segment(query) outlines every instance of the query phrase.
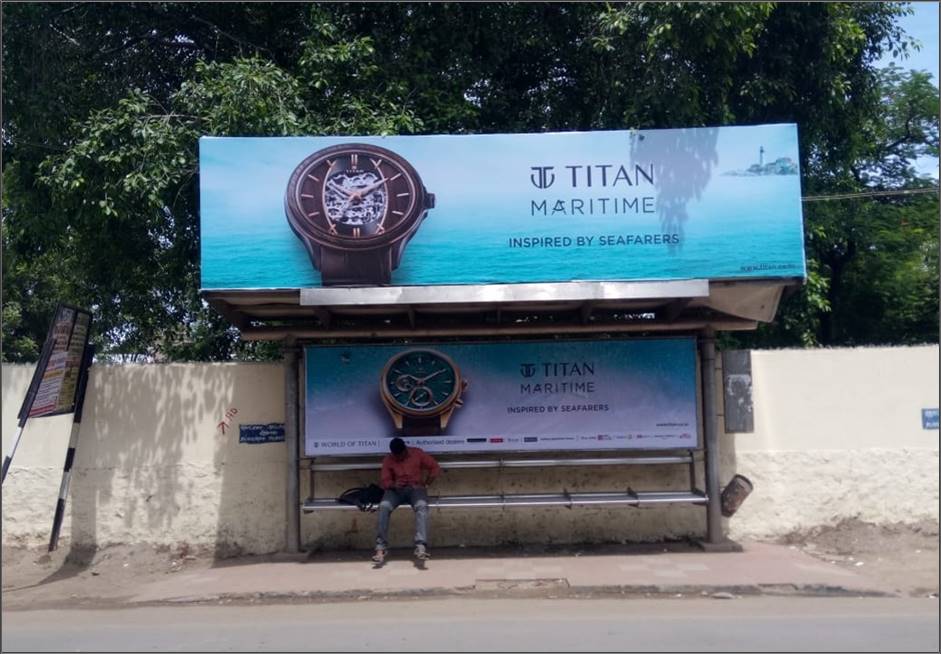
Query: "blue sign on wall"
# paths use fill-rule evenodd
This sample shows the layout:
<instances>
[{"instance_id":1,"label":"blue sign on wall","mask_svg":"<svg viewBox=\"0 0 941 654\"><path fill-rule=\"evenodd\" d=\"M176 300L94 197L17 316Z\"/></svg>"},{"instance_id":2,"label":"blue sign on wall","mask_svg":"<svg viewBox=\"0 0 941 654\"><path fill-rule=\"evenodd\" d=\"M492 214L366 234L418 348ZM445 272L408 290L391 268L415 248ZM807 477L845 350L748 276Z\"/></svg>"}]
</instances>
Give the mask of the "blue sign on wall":
<instances>
[{"instance_id":1,"label":"blue sign on wall","mask_svg":"<svg viewBox=\"0 0 941 654\"><path fill-rule=\"evenodd\" d=\"M474 284L627 280L803 278L805 269L798 145L796 124L712 128L486 135L201 138L200 152L201 285L203 289L285 289L327 286Z\"/></svg>"},{"instance_id":2,"label":"blue sign on wall","mask_svg":"<svg viewBox=\"0 0 941 654\"><path fill-rule=\"evenodd\" d=\"M922 409L922 417L923 429L939 429L939 410L937 407L932 409Z\"/></svg>"},{"instance_id":3,"label":"blue sign on wall","mask_svg":"<svg viewBox=\"0 0 941 654\"><path fill-rule=\"evenodd\" d=\"M284 424L278 423L269 423L271 424L240 425L239 430L239 442L252 444L276 442L283 442L285 439L284 428Z\"/></svg>"}]
</instances>

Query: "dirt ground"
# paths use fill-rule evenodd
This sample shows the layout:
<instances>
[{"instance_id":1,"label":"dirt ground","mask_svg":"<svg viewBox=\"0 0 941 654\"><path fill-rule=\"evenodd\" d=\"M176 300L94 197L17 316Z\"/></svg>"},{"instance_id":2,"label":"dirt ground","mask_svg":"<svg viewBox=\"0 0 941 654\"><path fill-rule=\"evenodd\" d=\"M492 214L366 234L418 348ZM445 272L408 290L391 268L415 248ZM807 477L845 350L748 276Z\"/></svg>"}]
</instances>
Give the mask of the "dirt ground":
<instances>
[{"instance_id":1,"label":"dirt ground","mask_svg":"<svg viewBox=\"0 0 941 654\"><path fill-rule=\"evenodd\" d=\"M285 555L238 557L219 560L209 551L196 551L185 545L175 548L116 546L93 552L71 551L65 546L54 553L4 546L2 552L2 603L4 608L25 608L66 600L71 606L88 608L122 604L141 585L181 571L298 558ZM901 595L918 597L937 596L939 585L939 536L937 523L926 522L912 525L878 526L852 520L834 526L817 528L779 538L776 543L800 549L809 555L834 565L852 569L874 581L883 590ZM488 548L481 556L528 556L551 553L546 549L535 547L532 552L522 548ZM579 555L622 546L568 546L551 552L554 556ZM364 556L361 552L337 553L338 558ZM692 547L687 543L664 544L672 548Z\"/></svg>"},{"instance_id":2,"label":"dirt ground","mask_svg":"<svg viewBox=\"0 0 941 654\"><path fill-rule=\"evenodd\" d=\"M925 521L914 524L876 525L855 520L846 520L834 526L818 527L807 531L788 534L776 542L799 548L815 558L846 568L850 568L880 583L897 593L910 596L937 595L939 590L939 531L937 522Z\"/></svg>"},{"instance_id":3,"label":"dirt ground","mask_svg":"<svg viewBox=\"0 0 941 654\"><path fill-rule=\"evenodd\" d=\"M42 605L56 599L62 600L71 599L79 606L87 607L100 605L100 598L112 598L116 601L132 595L137 587L188 567L209 568L215 563L208 552L200 556L185 549L176 551L165 548L114 546L97 551L71 551L67 545L51 553L41 550L4 546L2 550L2 603L4 607L35 604Z\"/></svg>"}]
</instances>

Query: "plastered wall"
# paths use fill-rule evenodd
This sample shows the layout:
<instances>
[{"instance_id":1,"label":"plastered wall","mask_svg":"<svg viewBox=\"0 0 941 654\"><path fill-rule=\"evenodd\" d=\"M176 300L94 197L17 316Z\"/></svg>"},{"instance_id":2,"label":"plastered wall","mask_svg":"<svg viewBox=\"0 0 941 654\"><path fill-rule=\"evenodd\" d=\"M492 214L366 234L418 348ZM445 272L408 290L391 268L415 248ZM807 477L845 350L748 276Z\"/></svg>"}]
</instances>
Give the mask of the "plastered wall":
<instances>
[{"instance_id":1,"label":"plastered wall","mask_svg":"<svg viewBox=\"0 0 941 654\"><path fill-rule=\"evenodd\" d=\"M87 546L142 542L175 546L184 543L215 548L221 553L278 551L284 544L286 453L284 443L239 445L237 424L283 422L283 369L278 364L176 364L166 365L92 366L61 541ZM48 540L71 424L71 415L30 420L3 488L3 544L36 545ZM9 452L16 427L16 415L32 374L32 366L3 366L3 449Z\"/></svg>"}]
</instances>

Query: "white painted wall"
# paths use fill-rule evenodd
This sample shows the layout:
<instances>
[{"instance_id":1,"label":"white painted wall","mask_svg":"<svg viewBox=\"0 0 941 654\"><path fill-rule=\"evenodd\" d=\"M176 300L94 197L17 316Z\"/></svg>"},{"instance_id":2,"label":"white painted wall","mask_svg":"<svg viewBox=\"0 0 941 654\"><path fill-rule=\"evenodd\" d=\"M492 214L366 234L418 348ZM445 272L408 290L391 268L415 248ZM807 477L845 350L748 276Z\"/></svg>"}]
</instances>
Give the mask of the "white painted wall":
<instances>
[{"instance_id":1,"label":"white painted wall","mask_svg":"<svg viewBox=\"0 0 941 654\"><path fill-rule=\"evenodd\" d=\"M730 536L772 536L820 524L832 524L846 517L879 523L908 522L939 519L939 431L922 429L921 409L939 407L939 347L934 345L916 347L754 351L752 357L755 434L722 435L719 447L723 450L723 484L737 471L753 481L757 489L728 524Z\"/></svg>"},{"instance_id":2,"label":"white painted wall","mask_svg":"<svg viewBox=\"0 0 941 654\"><path fill-rule=\"evenodd\" d=\"M283 422L283 370L279 364L165 364L93 367L61 544L98 547L121 542L214 548L219 555L273 552L284 547L286 452L284 444L238 444L238 425ZM938 406L939 347L761 351L752 353L756 433L721 435L721 486L737 472L752 479L756 489L725 527L731 537L772 536L852 517L882 523L938 520L938 432L921 429L920 409ZM432 540L436 545L641 540L704 534L705 512L699 507L675 506L653 509L601 508L432 511ZM3 489L3 544L39 546L47 543L71 424L71 415L30 421ZM583 490L682 488L686 471L677 467L635 467L628 468L448 471L439 483L441 493ZM302 540L311 547L370 547L376 515L354 512L323 512L301 518ZM2 371L2 430L4 455L12 448L17 412L32 373L32 366L4 365ZM318 475L317 495L329 497L348 487L371 481L369 472ZM404 511L393 518L393 544L408 544L412 518ZM224 433L219 426L229 408L239 410ZM302 476L301 495L307 496L306 475Z\"/></svg>"},{"instance_id":3,"label":"white painted wall","mask_svg":"<svg viewBox=\"0 0 941 654\"><path fill-rule=\"evenodd\" d=\"M754 381L755 434L738 439L737 451L772 451L857 450L869 448L938 448L938 432L922 430L921 408L938 407L939 395L938 368L940 351L937 346L891 348L856 348L760 351L752 352L752 368Z\"/></svg>"},{"instance_id":4,"label":"white painted wall","mask_svg":"<svg viewBox=\"0 0 941 654\"><path fill-rule=\"evenodd\" d=\"M259 424L283 421L283 371L278 364L176 364L162 365L93 366L74 466L69 500L61 538L83 546L141 542L171 545L184 544L216 547L221 553L277 551L284 543L286 451L283 443L239 445L237 423ZM48 540L71 424L71 415L30 420L3 488L3 544L35 545ZM3 366L3 451L8 453L16 425L16 414L32 373L32 366ZM219 425L230 407L239 411L225 433Z\"/></svg>"}]
</instances>

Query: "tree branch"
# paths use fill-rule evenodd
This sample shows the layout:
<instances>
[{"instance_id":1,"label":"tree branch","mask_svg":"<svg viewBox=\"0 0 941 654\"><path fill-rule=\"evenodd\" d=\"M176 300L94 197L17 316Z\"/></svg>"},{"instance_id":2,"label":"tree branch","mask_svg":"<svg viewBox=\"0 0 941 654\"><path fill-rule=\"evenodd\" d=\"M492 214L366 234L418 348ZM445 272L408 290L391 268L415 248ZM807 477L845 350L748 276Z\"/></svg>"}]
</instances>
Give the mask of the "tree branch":
<instances>
[{"instance_id":1,"label":"tree branch","mask_svg":"<svg viewBox=\"0 0 941 654\"><path fill-rule=\"evenodd\" d=\"M225 31L215 24L210 21L190 13L191 19L208 27L224 37L240 45L248 47L258 51L263 52L271 58L274 59L273 53L268 49L262 46L241 39L236 36Z\"/></svg>"}]
</instances>

